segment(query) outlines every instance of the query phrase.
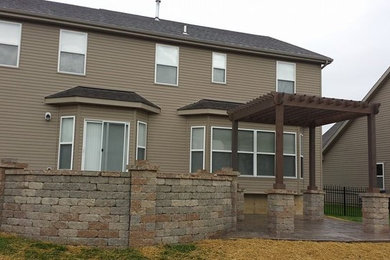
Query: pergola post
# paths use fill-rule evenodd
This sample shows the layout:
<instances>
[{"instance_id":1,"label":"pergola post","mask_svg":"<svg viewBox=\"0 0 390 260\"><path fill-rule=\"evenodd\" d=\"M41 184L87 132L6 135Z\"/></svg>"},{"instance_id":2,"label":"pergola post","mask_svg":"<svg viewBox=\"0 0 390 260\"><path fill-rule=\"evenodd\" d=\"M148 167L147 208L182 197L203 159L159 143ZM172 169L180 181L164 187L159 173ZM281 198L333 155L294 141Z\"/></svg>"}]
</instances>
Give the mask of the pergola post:
<instances>
[{"instance_id":1,"label":"pergola post","mask_svg":"<svg viewBox=\"0 0 390 260\"><path fill-rule=\"evenodd\" d=\"M276 142L275 175L275 184L273 185L274 189L285 189L285 185L283 182L283 164L284 166L283 159L283 139L284 117L284 106L281 104L277 104L275 108L275 122Z\"/></svg>"},{"instance_id":2,"label":"pergola post","mask_svg":"<svg viewBox=\"0 0 390 260\"><path fill-rule=\"evenodd\" d=\"M238 122L239 121L235 120L233 121L232 122L232 167L234 171L238 171Z\"/></svg>"},{"instance_id":3,"label":"pergola post","mask_svg":"<svg viewBox=\"0 0 390 260\"><path fill-rule=\"evenodd\" d=\"M376 136L375 115L376 114L372 113L367 116L368 138L368 169L369 179L368 192L379 192L379 190L376 186Z\"/></svg>"},{"instance_id":4,"label":"pergola post","mask_svg":"<svg viewBox=\"0 0 390 260\"><path fill-rule=\"evenodd\" d=\"M315 141L316 137L315 132L315 126L310 126L309 129L309 185L303 195L303 207L304 219L312 221L322 221L324 213L324 192L319 190L316 184L315 163L316 156L315 149Z\"/></svg>"},{"instance_id":5,"label":"pergola post","mask_svg":"<svg viewBox=\"0 0 390 260\"><path fill-rule=\"evenodd\" d=\"M315 132L315 126L311 126L310 128L309 126L309 186L306 188L309 190L317 190L316 182L315 177Z\"/></svg>"},{"instance_id":6,"label":"pergola post","mask_svg":"<svg viewBox=\"0 0 390 260\"><path fill-rule=\"evenodd\" d=\"M370 233L389 233L389 212L388 208L389 194L380 194L376 182L376 136L375 115L375 111L367 115L368 139L368 165L369 183L367 192L360 195L362 199L363 227L363 231Z\"/></svg>"}]
</instances>

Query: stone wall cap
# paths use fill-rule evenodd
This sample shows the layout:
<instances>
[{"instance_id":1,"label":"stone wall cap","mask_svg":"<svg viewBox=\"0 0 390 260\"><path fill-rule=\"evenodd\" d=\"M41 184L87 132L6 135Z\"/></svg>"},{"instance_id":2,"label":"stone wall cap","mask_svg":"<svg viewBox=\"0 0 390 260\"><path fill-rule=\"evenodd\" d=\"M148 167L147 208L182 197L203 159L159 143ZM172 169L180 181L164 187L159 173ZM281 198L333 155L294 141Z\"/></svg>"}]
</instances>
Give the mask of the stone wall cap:
<instances>
[{"instance_id":1,"label":"stone wall cap","mask_svg":"<svg viewBox=\"0 0 390 260\"><path fill-rule=\"evenodd\" d=\"M158 171L159 169L159 167L150 163L149 161L145 160L137 160L135 164L136 165L128 165L127 168L131 171Z\"/></svg>"},{"instance_id":2,"label":"stone wall cap","mask_svg":"<svg viewBox=\"0 0 390 260\"><path fill-rule=\"evenodd\" d=\"M21 163L17 162L17 159L11 158L2 158L0 162L0 168L13 169L24 169L28 167L28 164L26 163Z\"/></svg>"},{"instance_id":3,"label":"stone wall cap","mask_svg":"<svg viewBox=\"0 0 390 260\"><path fill-rule=\"evenodd\" d=\"M182 173L184 174L178 173L160 173L162 172L157 173L157 178L174 179L183 179L202 180L207 180L226 181L230 181L233 179L229 176L222 176L210 173L206 171L199 171L195 173Z\"/></svg>"},{"instance_id":4,"label":"stone wall cap","mask_svg":"<svg viewBox=\"0 0 390 260\"><path fill-rule=\"evenodd\" d=\"M365 198L369 197L386 198L390 198L390 194L386 193L377 193L373 192L375 193L360 193L359 196L362 197L367 197Z\"/></svg>"},{"instance_id":5,"label":"stone wall cap","mask_svg":"<svg viewBox=\"0 0 390 260\"><path fill-rule=\"evenodd\" d=\"M322 190L307 190L303 191L303 194L324 194L326 193Z\"/></svg>"},{"instance_id":6,"label":"stone wall cap","mask_svg":"<svg viewBox=\"0 0 390 260\"><path fill-rule=\"evenodd\" d=\"M75 176L96 177L100 176L103 177L121 177L128 178L130 177L130 173L126 172L108 172L102 171L104 172L96 171L88 171L66 170L42 170L20 169L6 169L5 172L6 175L32 175L53 176Z\"/></svg>"},{"instance_id":7,"label":"stone wall cap","mask_svg":"<svg viewBox=\"0 0 390 260\"><path fill-rule=\"evenodd\" d=\"M279 194L284 195L282 194L289 195L297 195L299 194L295 191L283 189L272 189L267 191L266 190L266 194Z\"/></svg>"},{"instance_id":8,"label":"stone wall cap","mask_svg":"<svg viewBox=\"0 0 390 260\"><path fill-rule=\"evenodd\" d=\"M213 173L219 176L227 176L236 177L240 176L240 173L237 171L233 171L233 169L231 168L222 168L221 170L217 170L217 171Z\"/></svg>"}]
</instances>

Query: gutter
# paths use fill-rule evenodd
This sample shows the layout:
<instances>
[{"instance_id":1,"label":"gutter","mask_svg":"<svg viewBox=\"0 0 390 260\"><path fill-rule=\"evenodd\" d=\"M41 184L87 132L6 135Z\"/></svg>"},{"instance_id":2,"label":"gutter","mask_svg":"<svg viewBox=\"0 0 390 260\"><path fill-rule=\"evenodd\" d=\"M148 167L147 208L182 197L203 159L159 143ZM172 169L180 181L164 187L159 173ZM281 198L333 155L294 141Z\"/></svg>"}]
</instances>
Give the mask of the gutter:
<instances>
[{"instance_id":1,"label":"gutter","mask_svg":"<svg viewBox=\"0 0 390 260\"><path fill-rule=\"evenodd\" d=\"M333 60L324 56L324 59L312 58L305 55L293 54L279 51L255 49L243 47L237 47L236 45L228 44L222 45L212 41L189 39L185 36L181 37L159 33L136 29L128 29L118 26L99 25L98 23L88 22L79 20L53 17L48 15L31 13L13 9L8 9L0 8L0 17L5 17L17 19L22 19L35 21L44 23L64 25L82 28L86 28L92 30L102 31L110 33L115 33L123 35L129 35L141 38L166 41L171 42L191 45L210 48L227 50L244 53L261 55L265 56L297 60L324 64L322 68L331 63Z\"/></svg>"},{"instance_id":2,"label":"gutter","mask_svg":"<svg viewBox=\"0 0 390 260\"><path fill-rule=\"evenodd\" d=\"M321 70L325 68L325 67L333 62L333 58L332 60L325 60L325 62L322 66L321 64Z\"/></svg>"}]
</instances>

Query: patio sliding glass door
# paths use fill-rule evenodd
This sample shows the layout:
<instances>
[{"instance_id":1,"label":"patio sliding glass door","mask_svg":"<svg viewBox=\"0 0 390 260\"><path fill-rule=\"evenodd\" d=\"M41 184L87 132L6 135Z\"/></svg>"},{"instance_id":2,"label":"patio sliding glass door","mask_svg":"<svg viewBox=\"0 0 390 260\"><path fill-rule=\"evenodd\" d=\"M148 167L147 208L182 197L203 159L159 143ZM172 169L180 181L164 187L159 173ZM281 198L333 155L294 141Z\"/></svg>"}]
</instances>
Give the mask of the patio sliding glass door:
<instances>
[{"instance_id":1,"label":"patio sliding glass door","mask_svg":"<svg viewBox=\"0 0 390 260\"><path fill-rule=\"evenodd\" d=\"M83 156L83 170L100 171L125 171L125 167L127 163L128 154L129 124L121 122L97 121L87 120L85 122Z\"/></svg>"}]
</instances>

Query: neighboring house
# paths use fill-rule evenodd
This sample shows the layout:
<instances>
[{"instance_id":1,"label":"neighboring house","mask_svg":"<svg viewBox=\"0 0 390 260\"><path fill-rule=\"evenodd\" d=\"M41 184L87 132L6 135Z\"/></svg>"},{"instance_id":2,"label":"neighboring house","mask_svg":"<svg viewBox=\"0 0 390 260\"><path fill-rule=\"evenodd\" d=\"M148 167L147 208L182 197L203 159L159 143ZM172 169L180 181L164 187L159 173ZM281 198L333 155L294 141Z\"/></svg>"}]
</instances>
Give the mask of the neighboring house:
<instances>
[{"instance_id":1,"label":"neighboring house","mask_svg":"<svg viewBox=\"0 0 390 260\"><path fill-rule=\"evenodd\" d=\"M123 171L127 165L145 159L159 166L162 172L172 173L195 172L202 169L212 172L231 164L231 125L226 110L272 91L321 95L321 71L332 59L296 46L272 38L116 12L38 0L1 0L0 5L0 157L16 158L34 168L116 171ZM240 123L239 152L240 183L247 193L262 193L271 188L274 181L274 125ZM308 130L295 127L285 127L285 171L287 188L300 191L307 186ZM321 166L317 170L318 185L321 185ZM317 130L317 144L321 143L321 129ZM321 163L321 148L318 144L317 159Z\"/></svg>"},{"instance_id":2,"label":"neighboring house","mask_svg":"<svg viewBox=\"0 0 390 260\"><path fill-rule=\"evenodd\" d=\"M325 184L366 187L368 186L368 164L367 141L367 119L363 117L354 120L337 123L326 132L323 136L323 180ZM390 165L390 134L389 130L390 114L390 105L389 101L390 95L390 66L364 98L363 101L380 103L379 113L376 117L376 142L377 148L376 152L377 162L377 181L378 187L382 190L387 190L390 185L390 176L385 172Z\"/></svg>"}]
</instances>

